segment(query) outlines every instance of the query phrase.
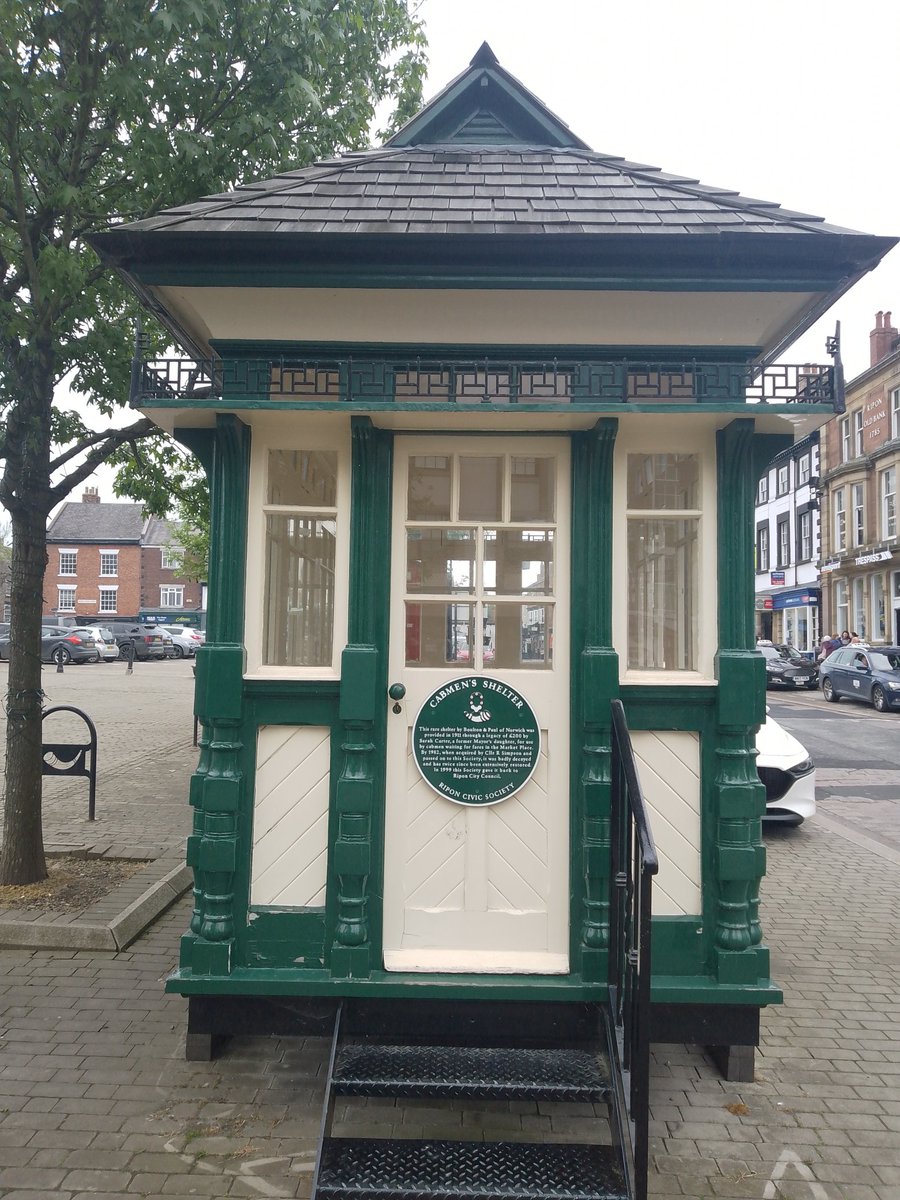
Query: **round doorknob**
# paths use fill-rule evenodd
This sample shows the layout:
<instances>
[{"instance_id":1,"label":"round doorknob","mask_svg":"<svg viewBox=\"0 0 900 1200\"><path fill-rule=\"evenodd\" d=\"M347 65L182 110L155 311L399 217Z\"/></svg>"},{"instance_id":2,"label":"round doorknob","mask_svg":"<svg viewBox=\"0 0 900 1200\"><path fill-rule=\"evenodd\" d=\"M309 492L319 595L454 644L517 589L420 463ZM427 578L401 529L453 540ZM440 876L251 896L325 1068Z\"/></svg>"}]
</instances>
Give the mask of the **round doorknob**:
<instances>
[{"instance_id":1,"label":"round doorknob","mask_svg":"<svg viewBox=\"0 0 900 1200\"><path fill-rule=\"evenodd\" d=\"M405 697L406 689L402 683L394 683L389 687L388 692L390 699L397 701L401 700Z\"/></svg>"}]
</instances>

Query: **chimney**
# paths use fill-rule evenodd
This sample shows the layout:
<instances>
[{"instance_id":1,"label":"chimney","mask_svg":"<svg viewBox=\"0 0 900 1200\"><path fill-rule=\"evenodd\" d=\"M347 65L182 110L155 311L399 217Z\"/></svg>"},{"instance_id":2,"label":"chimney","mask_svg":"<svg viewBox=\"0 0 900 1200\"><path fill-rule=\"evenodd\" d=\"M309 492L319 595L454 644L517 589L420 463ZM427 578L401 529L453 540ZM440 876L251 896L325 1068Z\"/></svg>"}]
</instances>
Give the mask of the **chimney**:
<instances>
[{"instance_id":1,"label":"chimney","mask_svg":"<svg viewBox=\"0 0 900 1200\"><path fill-rule=\"evenodd\" d=\"M86 487L83 494L82 499L83 503L99 504L100 502L98 487Z\"/></svg>"},{"instance_id":2,"label":"chimney","mask_svg":"<svg viewBox=\"0 0 900 1200\"><path fill-rule=\"evenodd\" d=\"M875 313L875 327L870 333L870 366L873 367L890 355L897 347L899 335L897 328L893 327L891 323L892 313L888 311Z\"/></svg>"}]
</instances>

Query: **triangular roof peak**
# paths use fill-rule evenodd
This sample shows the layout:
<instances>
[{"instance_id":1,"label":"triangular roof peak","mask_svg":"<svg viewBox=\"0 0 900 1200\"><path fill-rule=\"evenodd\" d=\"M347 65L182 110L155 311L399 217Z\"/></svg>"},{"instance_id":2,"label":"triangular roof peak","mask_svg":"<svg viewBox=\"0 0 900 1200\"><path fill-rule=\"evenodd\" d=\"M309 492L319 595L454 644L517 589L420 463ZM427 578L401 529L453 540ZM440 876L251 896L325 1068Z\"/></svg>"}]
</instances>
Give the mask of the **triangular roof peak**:
<instances>
[{"instance_id":1,"label":"triangular roof peak","mask_svg":"<svg viewBox=\"0 0 900 1200\"><path fill-rule=\"evenodd\" d=\"M453 80L394 136L385 144L389 146L448 145L525 145L590 150L589 146L572 132L569 127L519 81L502 67L488 43L484 42L473 57L468 68Z\"/></svg>"}]
</instances>

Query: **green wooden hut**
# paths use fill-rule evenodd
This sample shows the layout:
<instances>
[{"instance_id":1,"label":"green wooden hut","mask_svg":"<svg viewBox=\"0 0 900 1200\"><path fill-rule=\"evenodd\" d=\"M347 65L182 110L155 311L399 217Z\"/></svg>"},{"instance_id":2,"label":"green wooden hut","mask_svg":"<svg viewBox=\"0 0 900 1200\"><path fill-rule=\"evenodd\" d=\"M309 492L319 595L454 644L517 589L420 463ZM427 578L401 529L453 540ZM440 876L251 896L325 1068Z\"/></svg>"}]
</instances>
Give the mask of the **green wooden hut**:
<instances>
[{"instance_id":1,"label":"green wooden hut","mask_svg":"<svg viewBox=\"0 0 900 1200\"><path fill-rule=\"evenodd\" d=\"M182 358L141 364L138 406L201 458L210 479L213 519L207 643L198 656L196 709L202 730L187 861L195 869L195 910L168 988L189 998L188 1054L206 1055L221 1032L313 1026L342 1000L410 1021L452 1010L546 1015L604 1002L610 969L612 701L622 702L660 863L653 894L650 1038L720 1046L729 1076L748 1076L762 1007L779 1001L759 920L764 794L755 769L754 734L764 715L764 666L754 648L752 511L757 478L773 454L824 421L842 401L838 347L824 367L776 365L792 342L895 243L591 149L481 47L472 64L383 147L330 159L99 234L93 243L172 333Z\"/></svg>"}]
</instances>

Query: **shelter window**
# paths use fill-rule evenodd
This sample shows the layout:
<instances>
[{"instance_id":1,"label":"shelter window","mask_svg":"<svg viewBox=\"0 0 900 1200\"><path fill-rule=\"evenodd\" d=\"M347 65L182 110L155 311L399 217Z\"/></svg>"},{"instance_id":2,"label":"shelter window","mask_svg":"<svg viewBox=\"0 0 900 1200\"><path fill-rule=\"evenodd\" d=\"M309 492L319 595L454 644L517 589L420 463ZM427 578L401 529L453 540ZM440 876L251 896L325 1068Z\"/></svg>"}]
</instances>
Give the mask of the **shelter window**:
<instances>
[{"instance_id":1,"label":"shelter window","mask_svg":"<svg viewBox=\"0 0 900 1200\"><path fill-rule=\"evenodd\" d=\"M640 670L691 671L698 669L698 636L700 499L700 461L695 454L629 454L627 460L628 668Z\"/></svg>"},{"instance_id":2,"label":"shelter window","mask_svg":"<svg viewBox=\"0 0 900 1200\"><path fill-rule=\"evenodd\" d=\"M262 661L266 666L331 667L333 662L336 550L338 519L337 502L338 454L332 450L271 450L268 454L264 511L265 531L264 603Z\"/></svg>"}]
</instances>

